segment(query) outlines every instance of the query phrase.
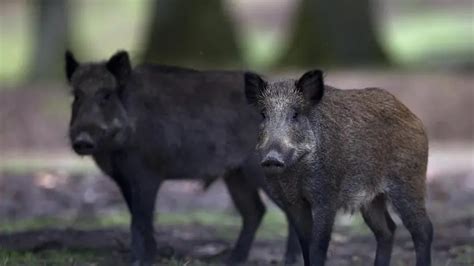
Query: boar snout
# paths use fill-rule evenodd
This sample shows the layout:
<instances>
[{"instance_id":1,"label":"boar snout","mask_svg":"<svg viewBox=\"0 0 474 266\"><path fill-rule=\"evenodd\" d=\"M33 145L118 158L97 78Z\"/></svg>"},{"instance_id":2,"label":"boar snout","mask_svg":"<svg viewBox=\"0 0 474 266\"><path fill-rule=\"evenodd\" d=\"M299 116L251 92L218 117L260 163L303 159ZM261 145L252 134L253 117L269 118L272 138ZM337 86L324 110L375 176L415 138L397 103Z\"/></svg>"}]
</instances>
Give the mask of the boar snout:
<instances>
[{"instance_id":1,"label":"boar snout","mask_svg":"<svg viewBox=\"0 0 474 266\"><path fill-rule=\"evenodd\" d=\"M92 154L96 149L96 144L89 133L85 132L81 132L73 139L72 144L74 150L77 154L82 155Z\"/></svg>"},{"instance_id":2,"label":"boar snout","mask_svg":"<svg viewBox=\"0 0 474 266\"><path fill-rule=\"evenodd\" d=\"M281 153L275 150L271 150L263 156L263 158L260 163L263 168L264 172L268 175L272 175L279 174L283 172L285 167L285 162Z\"/></svg>"},{"instance_id":3,"label":"boar snout","mask_svg":"<svg viewBox=\"0 0 474 266\"><path fill-rule=\"evenodd\" d=\"M284 162L282 156L279 152L273 150L268 153L265 156L261 162L261 165L264 167L279 167L283 168L284 166Z\"/></svg>"}]
</instances>

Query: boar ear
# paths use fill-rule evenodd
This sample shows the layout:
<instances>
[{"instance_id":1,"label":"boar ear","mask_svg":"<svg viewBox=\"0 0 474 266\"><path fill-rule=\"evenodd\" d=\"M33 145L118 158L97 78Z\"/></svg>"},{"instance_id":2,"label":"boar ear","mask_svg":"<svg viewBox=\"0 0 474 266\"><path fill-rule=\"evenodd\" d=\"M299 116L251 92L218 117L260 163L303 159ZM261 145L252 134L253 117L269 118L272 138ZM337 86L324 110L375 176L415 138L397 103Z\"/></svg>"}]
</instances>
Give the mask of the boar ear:
<instances>
[{"instance_id":1,"label":"boar ear","mask_svg":"<svg viewBox=\"0 0 474 266\"><path fill-rule=\"evenodd\" d=\"M67 80L70 82L73 74L79 65L79 64L76 59L75 59L73 54L71 51L67 50L65 54L65 67Z\"/></svg>"},{"instance_id":2,"label":"boar ear","mask_svg":"<svg viewBox=\"0 0 474 266\"><path fill-rule=\"evenodd\" d=\"M302 75L302 77L296 82L296 86L303 94L306 99L316 104L322 98L324 93L324 89L323 72L320 70L311 70Z\"/></svg>"},{"instance_id":3,"label":"boar ear","mask_svg":"<svg viewBox=\"0 0 474 266\"><path fill-rule=\"evenodd\" d=\"M263 92L267 84L259 75L251 72L245 72L244 76L245 82L245 93L248 103L252 104L256 103L258 98Z\"/></svg>"},{"instance_id":4,"label":"boar ear","mask_svg":"<svg viewBox=\"0 0 474 266\"><path fill-rule=\"evenodd\" d=\"M129 76L131 72L131 65L128 54L126 51L119 51L110 58L106 64L107 69L114 75L120 85L124 85Z\"/></svg>"}]
</instances>

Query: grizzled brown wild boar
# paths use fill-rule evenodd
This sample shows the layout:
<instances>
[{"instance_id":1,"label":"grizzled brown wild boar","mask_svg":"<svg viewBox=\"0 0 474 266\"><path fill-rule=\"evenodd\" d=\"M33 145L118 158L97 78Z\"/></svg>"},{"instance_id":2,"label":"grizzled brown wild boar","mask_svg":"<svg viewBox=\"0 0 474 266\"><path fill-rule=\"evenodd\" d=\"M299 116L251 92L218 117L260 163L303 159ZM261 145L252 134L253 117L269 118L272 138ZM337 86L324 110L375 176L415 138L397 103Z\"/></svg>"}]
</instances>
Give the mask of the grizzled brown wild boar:
<instances>
[{"instance_id":1,"label":"grizzled brown wild boar","mask_svg":"<svg viewBox=\"0 0 474 266\"><path fill-rule=\"evenodd\" d=\"M257 191L263 185L263 173L252 157L254 153L255 139L259 118L247 104L244 93L244 72L201 71L158 65L142 65L132 69L127 52L118 52L106 62L79 64L71 53L66 52L66 72L74 97L69 133L72 148L78 155L91 155L99 167L117 183L131 213L131 243L132 263L140 265L148 265L152 262L156 247L153 230L153 216L156 194L162 182L169 179L189 178L212 179L223 176L232 199L242 217L243 223L239 236L229 258L229 263L241 262L246 259L256 231L266 210ZM297 238L291 229L287 244L286 262L293 262L300 252Z\"/></svg>"},{"instance_id":2,"label":"grizzled brown wild boar","mask_svg":"<svg viewBox=\"0 0 474 266\"><path fill-rule=\"evenodd\" d=\"M262 115L257 151L271 194L283 208L295 226L302 248L305 265L324 265L337 209L355 210L360 209L364 220L374 234L377 242L375 265L389 265L396 226L387 210L387 203L390 202L411 234L416 252L416 266L430 265L430 253L433 229L425 208L425 185L428 149L428 142L421 121L390 93L378 88L370 88L359 90L342 90L324 85L322 71L316 70L305 73L299 80L291 80L269 83L256 74L245 73L245 90L247 99Z\"/></svg>"}]
</instances>

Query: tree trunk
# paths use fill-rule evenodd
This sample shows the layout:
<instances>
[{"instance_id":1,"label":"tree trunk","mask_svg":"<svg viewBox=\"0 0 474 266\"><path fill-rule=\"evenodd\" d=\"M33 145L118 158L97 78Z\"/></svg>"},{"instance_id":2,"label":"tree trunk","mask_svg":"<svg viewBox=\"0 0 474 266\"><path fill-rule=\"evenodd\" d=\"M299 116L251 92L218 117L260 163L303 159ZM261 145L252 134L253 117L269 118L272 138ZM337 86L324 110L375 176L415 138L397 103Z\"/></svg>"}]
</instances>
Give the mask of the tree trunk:
<instances>
[{"instance_id":1,"label":"tree trunk","mask_svg":"<svg viewBox=\"0 0 474 266\"><path fill-rule=\"evenodd\" d=\"M297 67L313 67L317 65L331 66L380 65L387 63L387 58L376 36L370 0L335 0L331 1L319 0L303 0L299 8L298 16L296 21L294 34L289 44L288 50L279 63L279 66L284 67L294 66Z\"/></svg>"},{"instance_id":2,"label":"tree trunk","mask_svg":"<svg viewBox=\"0 0 474 266\"><path fill-rule=\"evenodd\" d=\"M35 8L37 13L36 21L35 42L33 52L33 60L30 71L30 78L32 81L45 80L57 78L63 73L64 57L64 53L67 48L68 42L68 0L39 0Z\"/></svg>"},{"instance_id":3,"label":"tree trunk","mask_svg":"<svg viewBox=\"0 0 474 266\"><path fill-rule=\"evenodd\" d=\"M241 59L233 28L220 0L193 1L185 0L157 0L153 8L153 17L150 25L149 38L145 48L144 57L144 61L160 63L161 64L176 64L188 66L235 66L241 64Z\"/></svg>"}]
</instances>

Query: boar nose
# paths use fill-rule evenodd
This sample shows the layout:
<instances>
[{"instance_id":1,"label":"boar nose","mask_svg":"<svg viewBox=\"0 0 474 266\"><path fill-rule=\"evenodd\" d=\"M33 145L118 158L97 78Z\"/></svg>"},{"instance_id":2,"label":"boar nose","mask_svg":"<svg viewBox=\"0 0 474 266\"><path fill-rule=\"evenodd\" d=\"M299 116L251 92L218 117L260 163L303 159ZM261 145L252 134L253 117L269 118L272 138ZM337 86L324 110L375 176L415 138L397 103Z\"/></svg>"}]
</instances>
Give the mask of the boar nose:
<instances>
[{"instance_id":1,"label":"boar nose","mask_svg":"<svg viewBox=\"0 0 474 266\"><path fill-rule=\"evenodd\" d=\"M281 154L275 151L270 151L263 159L260 164L264 167L276 167L283 168L284 166L284 162Z\"/></svg>"},{"instance_id":2,"label":"boar nose","mask_svg":"<svg viewBox=\"0 0 474 266\"><path fill-rule=\"evenodd\" d=\"M75 152L82 155L90 154L94 151L96 146L92 138L89 133L83 132L76 135L78 136L74 138L72 145Z\"/></svg>"}]
</instances>

